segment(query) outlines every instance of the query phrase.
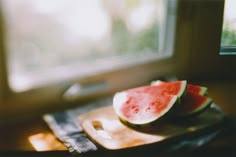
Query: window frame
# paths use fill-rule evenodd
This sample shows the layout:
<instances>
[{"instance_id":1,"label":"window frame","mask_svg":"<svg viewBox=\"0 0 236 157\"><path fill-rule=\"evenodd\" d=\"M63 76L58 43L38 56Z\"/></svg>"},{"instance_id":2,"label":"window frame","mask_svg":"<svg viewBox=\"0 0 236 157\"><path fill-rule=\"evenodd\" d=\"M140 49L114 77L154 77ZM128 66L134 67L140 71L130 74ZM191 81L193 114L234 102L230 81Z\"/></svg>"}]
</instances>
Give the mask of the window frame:
<instances>
[{"instance_id":1,"label":"window frame","mask_svg":"<svg viewBox=\"0 0 236 157\"><path fill-rule=\"evenodd\" d=\"M220 53L220 55L236 55L236 46L221 46Z\"/></svg>"},{"instance_id":2,"label":"window frame","mask_svg":"<svg viewBox=\"0 0 236 157\"><path fill-rule=\"evenodd\" d=\"M205 0L195 1L188 1L183 0L183 5L189 5L190 12L188 15L191 20L189 24L193 26L187 28L192 28L191 33L188 33L189 37L186 37L185 45L189 45L191 47L189 57L184 59L190 60L186 63L186 67L187 76L196 79L214 80L218 79L223 80L232 80L236 78L235 70L236 72L236 56L220 56L221 42L221 38L223 22L224 6L224 0L204 1ZM183 44L180 50L185 49ZM177 30L183 30L183 28L177 28ZM177 43L178 47L181 45ZM181 27L180 25L177 26Z\"/></svg>"},{"instance_id":3,"label":"window frame","mask_svg":"<svg viewBox=\"0 0 236 157\"><path fill-rule=\"evenodd\" d=\"M236 55L236 45L232 45L228 46L222 45L222 44L221 42L221 46L219 54L222 55ZM222 34L223 32L223 25L222 27ZM225 13L225 11L224 11L223 16L226 16L224 15ZM224 9L226 8L224 3ZM224 21L224 17L223 18L223 23ZM221 39L222 41L222 38Z\"/></svg>"},{"instance_id":4,"label":"window frame","mask_svg":"<svg viewBox=\"0 0 236 157\"><path fill-rule=\"evenodd\" d=\"M177 0L176 20L173 43L173 56L136 65L132 65L125 68L115 69L112 71L108 71L77 79L76 77L63 82L56 82L52 84L27 91L19 93L14 92L9 88L8 83L6 61L6 52L3 44L0 45L1 51L1 63L0 92L1 96L0 101L0 117L10 120L20 116L22 118L39 115L43 113L71 107L98 98L110 95L117 91L140 85L146 84L151 81L164 76L169 76L173 74L180 79L212 79L224 77L227 78L235 77L235 74L230 73L228 66L236 67L235 61L235 57L219 56L220 45L220 41L223 17L223 10L224 0L211 1ZM91 83L103 82L104 80L109 86L102 91L95 91L87 95L82 95L74 97L70 100L64 98L63 95L72 85L88 85ZM224 74L219 77L219 72ZM168 38L164 41L168 44ZM211 41L211 44L207 44L207 41ZM14 108L14 110L9 110L9 108ZM212 21L208 19L212 17ZM209 14L212 10L214 12ZM1 29L1 34L3 34Z\"/></svg>"}]
</instances>

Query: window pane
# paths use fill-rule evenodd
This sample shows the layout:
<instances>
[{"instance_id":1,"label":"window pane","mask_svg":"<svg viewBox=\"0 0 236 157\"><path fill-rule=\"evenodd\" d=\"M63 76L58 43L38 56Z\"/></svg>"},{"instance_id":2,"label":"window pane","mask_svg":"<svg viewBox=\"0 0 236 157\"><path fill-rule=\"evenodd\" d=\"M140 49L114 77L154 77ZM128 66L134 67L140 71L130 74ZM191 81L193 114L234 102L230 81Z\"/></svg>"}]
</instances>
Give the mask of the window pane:
<instances>
[{"instance_id":1,"label":"window pane","mask_svg":"<svg viewBox=\"0 0 236 157\"><path fill-rule=\"evenodd\" d=\"M8 0L3 0L3 12L7 30L6 29L7 39L8 63L10 78L10 86L15 90L24 90L33 86L36 80L42 79L39 82L49 81L46 78L51 71L55 72L58 69L69 67L84 74L92 69L100 70L105 67L115 67L125 61L129 64L133 60L137 60L142 59L148 56L151 57L156 56L162 52L162 45L158 44L163 42L163 26L165 18L165 0L159 0L101 0L22 0L18 1ZM58 76L63 77L63 74L58 73ZM68 69L63 70L68 72Z\"/></svg>"},{"instance_id":2,"label":"window pane","mask_svg":"<svg viewBox=\"0 0 236 157\"><path fill-rule=\"evenodd\" d=\"M221 40L221 54L236 54L236 9L235 11L236 1L234 0L225 0L224 16L223 27L222 35Z\"/></svg>"}]
</instances>

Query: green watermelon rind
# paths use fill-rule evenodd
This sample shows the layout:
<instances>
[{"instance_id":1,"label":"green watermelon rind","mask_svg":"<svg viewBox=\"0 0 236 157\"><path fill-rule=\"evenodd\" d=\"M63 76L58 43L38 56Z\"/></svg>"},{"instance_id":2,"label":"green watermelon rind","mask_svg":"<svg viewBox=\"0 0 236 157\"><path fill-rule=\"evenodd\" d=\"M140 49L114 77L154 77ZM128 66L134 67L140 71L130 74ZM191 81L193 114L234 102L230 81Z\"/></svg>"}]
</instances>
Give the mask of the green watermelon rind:
<instances>
[{"instance_id":1,"label":"green watermelon rind","mask_svg":"<svg viewBox=\"0 0 236 157\"><path fill-rule=\"evenodd\" d=\"M185 80L180 82L182 82L182 84L181 88L178 94L176 95L181 99L186 93L187 81Z\"/></svg>"},{"instance_id":2,"label":"green watermelon rind","mask_svg":"<svg viewBox=\"0 0 236 157\"><path fill-rule=\"evenodd\" d=\"M139 130L144 128L151 127L152 127L152 123L142 124L143 125L138 124L134 124L129 122L121 117L118 117L121 122L127 126L128 126L135 129L139 129Z\"/></svg>"},{"instance_id":3,"label":"green watermelon rind","mask_svg":"<svg viewBox=\"0 0 236 157\"><path fill-rule=\"evenodd\" d=\"M210 106L213 102L214 101L210 98L206 98L208 99L202 104L201 105L200 107L196 109L191 112L190 112L186 115L194 115L198 114L202 112Z\"/></svg>"},{"instance_id":4,"label":"green watermelon rind","mask_svg":"<svg viewBox=\"0 0 236 157\"><path fill-rule=\"evenodd\" d=\"M171 112L173 113L172 116L175 117L180 117L178 118L183 117L188 117L196 115L198 115L203 112L210 107L210 106L213 102L214 101L210 98L207 98L198 108L191 111L192 112L180 113L176 113L175 111Z\"/></svg>"},{"instance_id":5,"label":"green watermelon rind","mask_svg":"<svg viewBox=\"0 0 236 157\"><path fill-rule=\"evenodd\" d=\"M176 103L177 101L178 103L178 97L174 95L173 96L173 97L169 103L167 108L160 113L156 115L158 116L149 119L145 119L144 121L144 118L142 122L141 120L135 121L131 120L123 116L123 115L120 111L120 109L119 111L121 105L122 105L125 100L125 99L119 103L117 103L117 100L121 100L119 96L123 97L125 93L126 92L120 92L116 93L113 99L113 107L115 112L122 121L132 126L137 126L141 125L142 126L146 126L156 121L161 117L165 115Z\"/></svg>"},{"instance_id":6,"label":"green watermelon rind","mask_svg":"<svg viewBox=\"0 0 236 157\"><path fill-rule=\"evenodd\" d=\"M208 89L207 88L202 86L201 88L201 92L200 90L199 94L205 96L203 95L207 95L207 91Z\"/></svg>"},{"instance_id":7,"label":"green watermelon rind","mask_svg":"<svg viewBox=\"0 0 236 157\"><path fill-rule=\"evenodd\" d=\"M203 96L207 95L207 92L208 88L203 86L194 85L192 84L188 84L187 86L187 91L190 92L198 94ZM196 89L196 87L200 89L200 91L198 92L193 91L189 91L188 87L189 88L192 88L190 87L195 87Z\"/></svg>"}]
</instances>

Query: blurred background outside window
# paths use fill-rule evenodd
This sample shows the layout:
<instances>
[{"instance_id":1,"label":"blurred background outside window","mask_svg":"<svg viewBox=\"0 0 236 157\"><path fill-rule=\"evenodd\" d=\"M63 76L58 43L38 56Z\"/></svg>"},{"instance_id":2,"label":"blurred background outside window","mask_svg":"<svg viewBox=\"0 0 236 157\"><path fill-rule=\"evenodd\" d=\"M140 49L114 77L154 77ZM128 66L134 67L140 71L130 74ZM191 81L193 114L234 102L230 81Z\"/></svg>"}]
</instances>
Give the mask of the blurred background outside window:
<instances>
[{"instance_id":1,"label":"blurred background outside window","mask_svg":"<svg viewBox=\"0 0 236 157\"><path fill-rule=\"evenodd\" d=\"M231 55L236 55L236 9L235 11L236 1L234 0L225 0L224 15L223 28L221 40L221 52L220 54L224 55L228 55L233 54Z\"/></svg>"},{"instance_id":2,"label":"blurred background outside window","mask_svg":"<svg viewBox=\"0 0 236 157\"><path fill-rule=\"evenodd\" d=\"M40 83L51 80L46 77L58 70L58 74L54 75L52 81L58 77L63 77L63 71L79 72L82 76L94 69L98 71L103 69L116 67L118 65L122 65L125 61L130 62L152 56L162 53L163 33L165 28L163 24L165 19L165 0L159 0L85 0L21 0L17 1L13 0L2 0L4 18L6 26L6 39L7 47L9 79L10 87L15 91L24 91L34 86L35 82Z\"/></svg>"}]
</instances>

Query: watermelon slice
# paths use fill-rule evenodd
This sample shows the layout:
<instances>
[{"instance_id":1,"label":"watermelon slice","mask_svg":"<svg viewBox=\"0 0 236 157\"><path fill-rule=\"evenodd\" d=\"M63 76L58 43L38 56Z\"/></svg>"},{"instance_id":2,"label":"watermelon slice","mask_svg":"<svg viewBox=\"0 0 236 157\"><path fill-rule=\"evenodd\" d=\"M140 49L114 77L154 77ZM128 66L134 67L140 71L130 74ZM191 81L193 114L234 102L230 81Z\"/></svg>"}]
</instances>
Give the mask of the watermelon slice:
<instances>
[{"instance_id":1,"label":"watermelon slice","mask_svg":"<svg viewBox=\"0 0 236 157\"><path fill-rule=\"evenodd\" d=\"M178 104L180 105L175 105L174 110L172 113L176 116L185 116L196 115L201 112L208 107L212 103L212 99L209 98L204 96L207 94L207 88L205 87L191 84L187 84L187 94L181 99L181 103ZM169 83L162 81L158 80L152 82L151 85L156 86L154 85L159 85L165 83Z\"/></svg>"},{"instance_id":2,"label":"watermelon slice","mask_svg":"<svg viewBox=\"0 0 236 157\"><path fill-rule=\"evenodd\" d=\"M122 121L129 123L133 125L146 125L154 122L158 119L166 114L183 94L186 88L186 81L175 81L177 82L163 83L159 85L151 86L145 86L131 89L121 92L115 94L113 100L113 106L116 113Z\"/></svg>"},{"instance_id":3,"label":"watermelon slice","mask_svg":"<svg viewBox=\"0 0 236 157\"><path fill-rule=\"evenodd\" d=\"M191 92L202 95L206 95L207 93L207 88L205 87L191 84L187 84L187 91L190 92ZM151 85L159 85L164 83L168 83L169 82L160 81L162 80L159 80L151 82Z\"/></svg>"},{"instance_id":4,"label":"watermelon slice","mask_svg":"<svg viewBox=\"0 0 236 157\"><path fill-rule=\"evenodd\" d=\"M173 95L167 95L167 94L156 96L156 95L141 93L126 92L123 92L115 94L113 101L114 109L117 114L122 120L135 125L143 125L154 122L156 120L165 114L170 110L177 100L177 96Z\"/></svg>"},{"instance_id":5,"label":"watermelon slice","mask_svg":"<svg viewBox=\"0 0 236 157\"><path fill-rule=\"evenodd\" d=\"M195 93L201 95L206 95L207 93L207 88L202 86L195 85L191 84L188 84L187 87L187 92Z\"/></svg>"},{"instance_id":6,"label":"watermelon slice","mask_svg":"<svg viewBox=\"0 0 236 157\"><path fill-rule=\"evenodd\" d=\"M212 102L212 99L205 96L200 95L192 92L187 92L187 94L183 99L181 103L177 106L175 106L175 108L173 112L171 113L175 116L182 117L196 115L202 112L209 107Z\"/></svg>"}]
</instances>

